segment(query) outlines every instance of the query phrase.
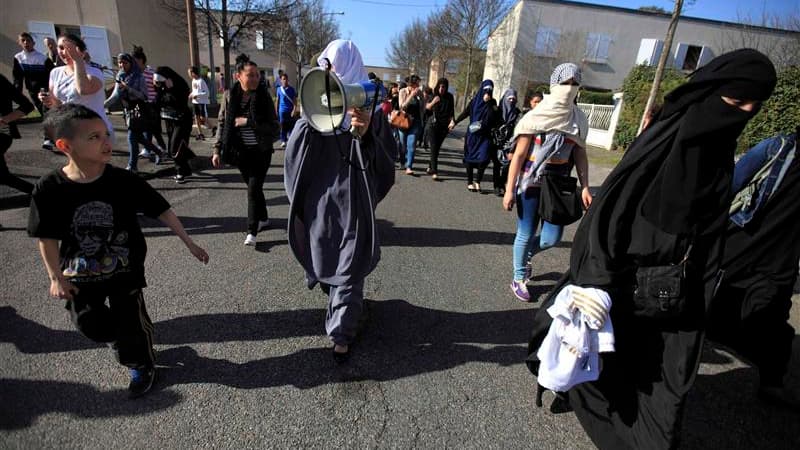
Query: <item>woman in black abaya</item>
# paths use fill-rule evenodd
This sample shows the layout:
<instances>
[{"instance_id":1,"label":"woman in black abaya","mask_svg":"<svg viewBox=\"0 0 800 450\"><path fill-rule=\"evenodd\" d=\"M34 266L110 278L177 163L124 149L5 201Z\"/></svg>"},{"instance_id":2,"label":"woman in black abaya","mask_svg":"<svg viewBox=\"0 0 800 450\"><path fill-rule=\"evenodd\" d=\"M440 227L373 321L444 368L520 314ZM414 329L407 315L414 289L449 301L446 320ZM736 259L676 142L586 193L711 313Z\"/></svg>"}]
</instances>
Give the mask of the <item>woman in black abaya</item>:
<instances>
[{"instance_id":1,"label":"woman in black abaya","mask_svg":"<svg viewBox=\"0 0 800 450\"><path fill-rule=\"evenodd\" d=\"M528 367L537 374L536 353L553 319L545 312L558 292L567 284L600 289L608 293L613 303L610 314L615 334L616 351L603 354L599 380L577 385L568 392L569 402L590 438L600 449L648 448L672 448L678 445L680 421L686 395L695 379L703 337L703 319L708 298L719 266L719 241L726 225L736 139L763 102L770 96L776 81L775 69L764 55L754 50L744 49L722 55L694 73L688 82L667 95L661 114L631 146L622 160L607 178L575 234L569 271L535 315ZM666 320L649 319L633 315L633 295L638 267L676 265L691 248L685 286L687 305L677 318Z\"/></svg>"}]
</instances>

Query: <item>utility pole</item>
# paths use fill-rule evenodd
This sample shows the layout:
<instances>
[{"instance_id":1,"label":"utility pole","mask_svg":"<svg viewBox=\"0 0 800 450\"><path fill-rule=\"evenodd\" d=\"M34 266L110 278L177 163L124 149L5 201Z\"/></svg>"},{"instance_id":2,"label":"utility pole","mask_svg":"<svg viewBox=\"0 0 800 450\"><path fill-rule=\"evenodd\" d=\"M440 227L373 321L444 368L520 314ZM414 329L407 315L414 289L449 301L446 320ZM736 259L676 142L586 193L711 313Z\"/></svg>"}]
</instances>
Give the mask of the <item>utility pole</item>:
<instances>
[{"instance_id":1,"label":"utility pole","mask_svg":"<svg viewBox=\"0 0 800 450\"><path fill-rule=\"evenodd\" d=\"M212 24L210 16L211 12L210 5L210 0L206 0L205 4L206 8L207 29L208 35L208 45L209 59L210 73L209 80L210 84L209 88L211 93L210 98L210 104L216 104L216 76L214 60L214 52Z\"/></svg>"},{"instance_id":2,"label":"utility pole","mask_svg":"<svg viewBox=\"0 0 800 450\"><path fill-rule=\"evenodd\" d=\"M190 57L191 65L194 66L199 67L199 52L197 38L197 33L195 19L195 12L193 0L185 0L187 15L188 32L189 36Z\"/></svg>"},{"instance_id":3,"label":"utility pole","mask_svg":"<svg viewBox=\"0 0 800 450\"><path fill-rule=\"evenodd\" d=\"M659 60L651 89L640 123L637 135L641 133L646 119L655 102L660 86L667 60L671 52L671 47L680 14L683 4L683 0L674 0L675 4L662 51Z\"/></svg>"}]
</instances>

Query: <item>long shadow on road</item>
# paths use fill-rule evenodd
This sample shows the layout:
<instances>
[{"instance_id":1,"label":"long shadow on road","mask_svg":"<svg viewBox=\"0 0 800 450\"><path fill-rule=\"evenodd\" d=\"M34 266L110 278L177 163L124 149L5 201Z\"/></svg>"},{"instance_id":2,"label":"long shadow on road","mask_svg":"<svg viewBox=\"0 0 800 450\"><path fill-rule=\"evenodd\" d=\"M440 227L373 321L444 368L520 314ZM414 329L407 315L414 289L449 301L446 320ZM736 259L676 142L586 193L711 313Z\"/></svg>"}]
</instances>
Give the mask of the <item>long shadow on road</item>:
<instances>
[{"instance_id":1,"label":"long shadow on road","mask_svg":"<svg viewBox=\"0 0 800 450\"><path fill-rule=\"evenodd\" d=\"M83 418L110 417L119 417L139 415L145 415L152 412L167 409L180 403L183 397L180 393L167 391L135 401L126 401L127 391L114 391L102 392L87 384L46 380L0 379L0 398L2 402L0 409L0 429L4 430L25 428L32 425L39 416L54 413L63 413Z\"/></svg>"},{"instance_id":2,"label":"long shadow on road","mask_svg":"<svg viewBox=\"0 0 800 450\"><path fill-rule=\"evenodd\" d=\"M367 300L369 322L353 349L353 356L347 365L336 366L328 348L305 349L288 355L251 361L240 364L225 360L200 356L193 348L184 345L159 352L159 362L168 366L163 372L161 387L191 383L213 383L244 389L249 389L290 385L304 389L337 382L363 380L386 381L450 369L467 363L482 362L507 366L521 363L527 353L523 345L527 340L531 311L519 310L461 313L418 307L403 300L373 301ZM178 318L164 325L164 335L156 337L159 342L208 342L216 339L243 340L302 336L322 333L325 310L301 310L259 314L255 318L203 317L199 323L196 317ZM231 331L213 332L211 336L197 335L198 330L209 330L203 323L223 323L219 320L229 321Z\"/></svg>"},{"instance_id":3,"label":"long shadow on road","mask_svg":"<svg viewBox=\"0 0 800 450\"><path fill-rule=\"evenodd\" d=\"M526 354L525 347L531 315L531 310L492 311L473 313L460 313L419 307L402 300L376 301L366 300L368 322L353 349L353 355L349 363L339 366L334 363L329 347L304 349L290 354L240 363L200 356L190 343L267 341L301 336L322 335L325 309L312 309L251 314L215 314L180 317L156 323L156 342L160 345L180 345L158 351L158 361L161 366L157 387L143 408L136 402L120 402L121 392L101 393L89 385L56 381L0 380L0 396L3 400L0 427L5 429L29 426L38 416L53 412L64 412L84 417L106 417L135 414L167 408L181 402L181 396L168 390L169 386L199 383L217 384L242 389L268 388L289 385L304 389L335 383L366 380L386 381L446 370L465 364L479 362L507 366L521 363ZM18 316L13 308L1 308L5 326L2 342L12 342L21 352L34 353L76 350L98 347L76 333L51 329ZM30 333L38 333L38 338L30 346L25 343Z\"/></svg>"},{"instance_id":4,"label":"long shadow on road","mask_svg":"<svg viewBox=\"0 0 800 450\"><path fill-rule=\"evenodd\" d=\"M487 244L509 245L513 244L515 234L511 233L476 230L465 230L438 228L406 227L395 227L393 223L386 220L378 219L379 240L382 246L436 247L452 247L468 245Z\"/></svg>"},{"instance_id":5,"label":"long shadow on road","mask_svg":"<svg viewBox=\"0 0 800 450\"><path fill-rule=\"evenodd\" d=\"M800 435L797 430L798 413L774 407L756 400L755 394L758 383L757 369L742 367L711 375L702 374L698 376L688 398L682 428L683 439L682 446L686 448L699 448L708 447L710 442L712 448L741 449L768 448L800 448ZM702 362L706 364L726 364L731 362L730 358L714 351L719 348L716 344L708 342L702 356ZM793 361L788 378L797 370L800 353L800 342L796 335L793 356ZM796 381L794 388L798 387Z\"/></svg>"},{"instance_id":6,"label":"long shadow on road","mask_svg":"<svg viewBox=\"0 0 800 450\"><path fill-rule=\"evenodd\" d=\"M173 346L159 351L158 360L162 367L155 392L138 402L119 401L126 395L122 391L101 392L90 385L58 381L0 379L0 429L15 429L30 426L38 416L55 412L81 417L112 417L144 414L178 405L184 397L168 388L178 385L205 383L244 389L253 389L286 386L308 389L324 385L357 381L387 381L447 370L466 364L481 363L505 366L520 365L525 356L532 310L516 310L463 313L419 307L403 300L367 301L367 324L353 348L353 356L346 365L334 364L329 347L304 349L288 354L240 363L199 355L190 344L222 342L264 342L286 338L322 335L325 309L310 309L250 314L209 314L174 318L156 323L156 340L159 345ZM684 444L691 448L712 441L718 448L798 448L800 441L796 432L797 414L774 409L754 401L749 393L756 383L755 370L738 368L719 374L699 376L689 398L684 425ZM98 347L74 332L54 330L18 316L13 308L4 307L0 309L0 320L4 323L0 342L11 342L23 353L60 352ZM706 350L702 361L712 364L726 364L729 360Z\"/></svg>"}]
</instances>

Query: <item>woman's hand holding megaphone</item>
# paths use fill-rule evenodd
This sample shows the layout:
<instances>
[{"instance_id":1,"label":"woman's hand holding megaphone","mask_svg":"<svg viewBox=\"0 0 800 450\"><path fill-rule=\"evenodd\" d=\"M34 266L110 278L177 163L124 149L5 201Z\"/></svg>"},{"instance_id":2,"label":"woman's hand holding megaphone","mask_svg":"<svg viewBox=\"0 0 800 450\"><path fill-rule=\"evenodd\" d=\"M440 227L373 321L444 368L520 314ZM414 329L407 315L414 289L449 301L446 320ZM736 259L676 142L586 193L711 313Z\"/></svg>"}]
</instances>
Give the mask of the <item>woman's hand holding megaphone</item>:
<instances>
[{"instance_id":1,"label":"woman's hand holding megaphone","mask_svg":"<svg viewBox=\"0 0 800 450\"><path fill-rule=\"evenodd\" d=\"M351 133L359 137L363 136L366 132L370 124L371 116L368 111L363 110L355 107L348 110L351 115Z\"/></svg>"}]
</instances>

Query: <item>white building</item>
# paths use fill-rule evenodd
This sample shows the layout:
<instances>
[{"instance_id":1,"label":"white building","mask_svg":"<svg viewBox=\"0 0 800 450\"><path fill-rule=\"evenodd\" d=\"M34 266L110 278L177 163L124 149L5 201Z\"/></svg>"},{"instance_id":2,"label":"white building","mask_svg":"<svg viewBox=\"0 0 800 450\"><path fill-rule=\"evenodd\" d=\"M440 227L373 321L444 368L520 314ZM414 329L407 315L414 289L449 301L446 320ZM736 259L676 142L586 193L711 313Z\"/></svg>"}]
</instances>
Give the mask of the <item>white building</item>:
<instances>
[{"instance_id":1,"label":"white building","mask_svg":"<svg viewBox=\"0 0 800 450\"><path fill-rule=\"evenodd\" d=\"M670 15L573 1L551 0L519 0L489 38L483 79L493 79L496 86L512 86L524 93L538 84L548 84L552 68L563 62L573 62L583 67L583 86L605 90L618 89L635 64L656 65L661 53ZM669 59L670 64L688 73L700 67L718 55L737 48L746 47L756 48L770 56L777 65L796 62L800 47L800 33L769 28L687 17L680 17Z\"/></svg>"}]
</instances>

